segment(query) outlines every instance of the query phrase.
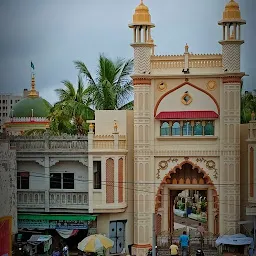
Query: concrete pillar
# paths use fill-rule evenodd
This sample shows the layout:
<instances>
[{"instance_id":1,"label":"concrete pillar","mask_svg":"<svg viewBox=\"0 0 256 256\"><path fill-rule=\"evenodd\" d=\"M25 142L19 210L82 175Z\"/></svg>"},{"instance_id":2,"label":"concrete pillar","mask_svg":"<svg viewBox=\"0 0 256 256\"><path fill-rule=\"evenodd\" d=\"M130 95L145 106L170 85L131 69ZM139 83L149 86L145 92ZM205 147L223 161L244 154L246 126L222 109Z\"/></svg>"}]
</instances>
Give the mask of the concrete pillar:
<instances>
[{"instance_id":1,"label":"concrete pillar","mask_svg":"<svg viewBox=\"0 0 256 256\"><path fill-rule=\"evenodd\" d=\"M208 188L207 193L207 204L208 220L208 230L210 233L214 233L214 205L213 190L210 188Z\"/></svg>"},{"instance_id":2,"label":"concrete pillar","mask_svg":"<svg viewBox=\"0 0 256 256\"><path fill-rule=\"evenodd\" d=\"M45 169L45 175L44 173L45 177L45 212L49 212L49 207L50 201L49 203L50 199L49 197L50 183L50 165L49 156L45 156L45 161L44 165Z\"/></svg>"}]
</instances>

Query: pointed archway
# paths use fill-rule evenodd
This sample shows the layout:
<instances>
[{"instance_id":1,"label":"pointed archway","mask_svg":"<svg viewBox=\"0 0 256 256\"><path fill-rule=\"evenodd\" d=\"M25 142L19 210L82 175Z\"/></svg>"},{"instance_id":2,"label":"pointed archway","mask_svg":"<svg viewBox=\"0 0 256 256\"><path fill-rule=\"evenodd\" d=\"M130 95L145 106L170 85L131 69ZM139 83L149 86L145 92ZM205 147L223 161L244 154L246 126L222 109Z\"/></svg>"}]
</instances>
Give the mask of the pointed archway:
<instances>
[{"instance_id":1,"label":"pointed archway","mask_svg":"<svg viewBox=\"0 0 256 256\"><path fill-rule=\"evenodd\" d=\"M159 209L163 207L162 202L163 204L164 187L167 185L182 185L183 189L187 186L190 187L194 185L196 186L201 185L205 185L210 187L212 191L213 201L213 207L215 210L213 217L214 219L214 234L219 234L219 202L217 190L212 180L208 174L204 170L204 169L199 166L188 160L185 160L170 170L164 177L158 188L155 198L155 212L157 215L158 220L157 223L157 232L161 232L161 215Z\"/></svg>"}]
</instances>

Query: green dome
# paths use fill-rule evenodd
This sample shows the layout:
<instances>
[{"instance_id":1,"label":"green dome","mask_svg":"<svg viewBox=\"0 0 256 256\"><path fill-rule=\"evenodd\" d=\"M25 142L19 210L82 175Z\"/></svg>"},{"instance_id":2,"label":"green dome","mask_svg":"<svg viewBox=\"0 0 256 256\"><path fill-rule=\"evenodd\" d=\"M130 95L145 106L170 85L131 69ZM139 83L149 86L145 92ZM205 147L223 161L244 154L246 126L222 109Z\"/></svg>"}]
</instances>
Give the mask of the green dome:
<instances>
[{"instance_id":1,"label":"green dome","mask_svg":"<svg viewBox=\"0 0 256 256\"><path fill-rule=\"evenodd\" d=\"M40 97L28 97L24 99L15 104L10 114L11 117L31 117L32 115L32 108L33 110L33 117L48 117L51 107L52 107L51 104L44 99Z\"/></svg>"}]
</instances>

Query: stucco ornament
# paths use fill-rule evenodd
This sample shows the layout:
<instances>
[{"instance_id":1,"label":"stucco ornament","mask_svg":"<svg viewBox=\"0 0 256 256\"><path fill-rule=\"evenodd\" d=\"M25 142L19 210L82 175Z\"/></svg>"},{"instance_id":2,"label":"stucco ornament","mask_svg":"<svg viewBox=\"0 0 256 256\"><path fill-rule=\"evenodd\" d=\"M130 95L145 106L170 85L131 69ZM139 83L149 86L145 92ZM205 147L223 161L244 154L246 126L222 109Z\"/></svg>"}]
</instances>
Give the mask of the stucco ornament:
<instances>
[{"instance_id":1,"label":"stucco ornament","mask_svg":"<svg viewBox=\"0 0 256 256\"><path fill-rule=\"evenodd\" d=\"M188 92L185 92L181 98L181 102L185 105L189 105L192 101L193 100L191 96Z\"/></svg>"},{"instance_id":2,"label":"stucco ornament","mask_svg":"<svg viewBox=\"0 0 256 256\"><path fill-rule=\"evenodd\" d=\"M214 171L213 176L217 181L218 177L218 171L216 167L216 163L212 160L207 160L203 158L197 158L196 161L199 162L204 162L206 164L206 168L209 170L213 170Z\"/></svg>"},{"instance_id":3,"label":"stucco ornament","mask_svg":"<svg viewBox=\"0 0 256 256\"><path fill-rule=\"evenodd\" d=\"M207 89L211 91L215 90L217 85L215 81L211 80L207 83Z\"/></svg>"},{"instance_id":4,"label":"stucco ornament","mask_svg":"<svg viewBox=\"0 0 256 256\"><path fill-rule=\"evenodd\" d=\"M161 90L161 92L166 90L167 88L167 84L165 82L161 81L158 85L158 87L157 87L160 92Z\"/></svg>"},{"instance_id":5,"label":"stucco ornament","mask_svg":"<svg viewBox=\"0 0 256 256\"><path fill-rule=\"evenodd\" d=\"M168 167L168 163L171 162L178 162L178 159L174 158L171 158L171 157L167 160L163 160L158 163L158 167L159 166L157 170L157 174L156 175L157 179L160 179L160 171L162 170L166 170Z\"/></svg>"}]
</instances>

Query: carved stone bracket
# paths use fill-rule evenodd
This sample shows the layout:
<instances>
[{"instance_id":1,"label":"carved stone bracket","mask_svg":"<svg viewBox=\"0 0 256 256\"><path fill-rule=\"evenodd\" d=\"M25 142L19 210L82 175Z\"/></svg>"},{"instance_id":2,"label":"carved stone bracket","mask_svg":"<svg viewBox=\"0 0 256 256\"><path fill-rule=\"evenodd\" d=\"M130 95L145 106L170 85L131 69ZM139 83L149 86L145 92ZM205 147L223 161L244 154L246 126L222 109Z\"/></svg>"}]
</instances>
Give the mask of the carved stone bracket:
<instances>
[{"instance_id":1,"label":"carved stone bracket","mask_svg":"<svg viewBox=\"0 0 256 256\"><path fill-rule=\"evenodd\" d=\"M54 166L54 165L60 161L59 159L50 159L49 166L50 167Z\"/></svg>"},{"instance_id":2,"label":"carved stone bracket","mask_svg":"<svg viewBox=\"0 0 256 256\"><path fill-rule=\"evenodd\" d=\"M45 165L45 160L43 159L37 159L33 161L35 161L35 162L44 167Z\"/></svg>"},{"instance_id":3,"label":"carved stone bracket","mask_svg":"<svg viewBox=\"0 0 256 256\"><path fill-rule=\"evenodd\" d=\"M78 161L84 165L84 166L88 166L88 161L85 159L79 159Z\"/></svg>"},{"instance_id":4,"label":"carved stone bracket","mask_svg":"<svg viewBox=\"0 0 256 256\"><path fill-rule=\"evenodd\" d=\"M202 162L206 164L206 168L209 170L213 170L214 172L213 176L217 181L218 177L218 171L216 167L216 163L212 160L206 160L206 159L202 157L203 158L197 158L196 160L197 162L201 162L202 164Z\"/></svg>"}]
</instances>

